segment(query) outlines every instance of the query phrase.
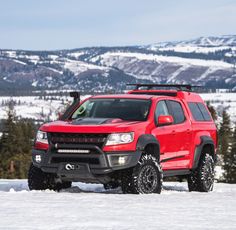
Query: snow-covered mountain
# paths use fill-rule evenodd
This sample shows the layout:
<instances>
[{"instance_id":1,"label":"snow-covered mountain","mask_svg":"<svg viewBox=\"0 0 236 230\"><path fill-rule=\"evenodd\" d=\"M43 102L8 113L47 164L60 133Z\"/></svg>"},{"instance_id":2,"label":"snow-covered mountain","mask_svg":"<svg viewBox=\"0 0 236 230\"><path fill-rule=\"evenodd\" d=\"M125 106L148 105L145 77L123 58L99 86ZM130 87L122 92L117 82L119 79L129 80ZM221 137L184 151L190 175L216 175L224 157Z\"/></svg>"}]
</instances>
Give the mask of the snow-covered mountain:
<instances>
[{"instance_id":1,"label":"snow-covered mountain","mask_svg":"<svg viewBox=\"0 0 236 230\"><path fill-rule=\"evenodd\" d=\"M69 50L47 51L0 50L0 91L4 92L18 89L27 90L50 89L78 89L82 91L119 91L125 89L127 83L145 82L146 83L188 83L202 85L215 88L232 88L236 87L235 61L236 61L236 35L230 36L204 37L189 41L169 42L160 43L144 46L116 47L100 47L84 48Z\"/></svg>"},{"instance_id":2,"label":"snow-covered mountain","mask_svg":"<svg viewBox=\"0 0 236 230\"><path fill-rule=\"evenodd\" d=\"M162 42L146 46L146 48L152 50L156 51L160 50L161 51L172 50L178 52L189 52L206 53L217 52L215 51L226 50L231 49L235 51L236 43L236 36L234 35L225 35L223 36L218 36L202 37L195 39L183 41L167 42Z\"/></svg>"}]
</instances>

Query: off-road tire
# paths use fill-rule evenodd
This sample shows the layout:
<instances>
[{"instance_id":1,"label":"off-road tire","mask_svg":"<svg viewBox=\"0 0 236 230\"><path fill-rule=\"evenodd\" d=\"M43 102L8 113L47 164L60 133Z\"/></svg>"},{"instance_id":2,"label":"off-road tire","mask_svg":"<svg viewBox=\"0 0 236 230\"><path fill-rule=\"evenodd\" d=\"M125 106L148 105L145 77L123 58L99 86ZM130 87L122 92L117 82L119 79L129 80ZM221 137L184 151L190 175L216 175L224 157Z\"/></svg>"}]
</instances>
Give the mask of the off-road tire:
<instances>
[{"instance_id":1,"label":"off-road tire","mask_svg":"<svg viewBox=\"0 0 236 230\"><path fill-rule=\"evenodd\" d=\"M212 156L208 153L203 153L203 155L199 163L199 164L198 168L191 173L188 177L188 185L189 191L208 192L213 190L214 180L214 161Z\"/></svg>"},{"instance_id":2,"label":"off-road tire","mask_svg":"<svg viewBox=\"0 0 236 230\"><path fill-rule=\"evenodd\" d=\"M48 189L58 191L62 189L70 188L71 186L71 182L58 182L56 181L56 177L54 174L48 173L43 172L42 170L36 167L32 164L31 163L28 173L28 186L30 190L44 190Z\"/></svg>"},{"instance_id":3,"label":"off-road tire","mask_svg":"<svg viewBox=\"0 0 236 230\"><path fill-rule=\"evenodd\" d=\"M124 171L122 176L121 185L122 190L125 194L129 193L134 194L141 194L156 193L160 194L162 189L162 182L163 176L161 168L159 163L157 159L153 156L149 154L145 153L141 156L141 157L137 165L133 168Z\"/></svg>"},{"instance_id":4,"label":"off-road tire","mask_svg":"<svg viewBox=\"0 0 236 230\"><path fill-rule=\"evenodd\" d=\"M106 184L103 184L104 189L106 190L115 189L119 187L119 183L115 181L112 181Z\"/></svg>"}]
</instances>

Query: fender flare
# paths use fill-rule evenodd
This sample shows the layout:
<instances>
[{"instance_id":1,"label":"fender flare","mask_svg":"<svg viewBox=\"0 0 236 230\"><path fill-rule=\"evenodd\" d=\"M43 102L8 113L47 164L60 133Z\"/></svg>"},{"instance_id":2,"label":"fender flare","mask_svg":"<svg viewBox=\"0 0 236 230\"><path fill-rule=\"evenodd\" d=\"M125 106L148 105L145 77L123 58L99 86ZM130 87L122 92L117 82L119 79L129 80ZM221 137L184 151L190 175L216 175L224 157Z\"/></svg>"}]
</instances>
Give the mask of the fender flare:
<instances>
[{"instance_id":1,"label":"fender flare","mask_svg":"<svg viewBox=\"0 0 236 230\"><path fill-rule=\"evenodd\" d=\"M146 146L151 144L156 146L156 151L154 153L158 160L159 162L160 160L160 144L159 142L153 135L149 134L145 134L141 135L138 139L137 143L136 148L138 151L143 151L146 147Z\"/></svg>"},{"instance_id":2,"label":"fender flare","mask_svg":"<svg viewBox=\"0 0 236 230\"><path fill-rule=\"evenodd\" d=\"M211 137L207 136L201 136L200 139L201 139L201 143L195 147L193 163L192 170L193 170L197 169L199 162L201 158L202 151L205 145L210 145L214 152L213 156L213 160L216 161L215 149L215 145L214 142Z\"/></svg>"}]
</instances>

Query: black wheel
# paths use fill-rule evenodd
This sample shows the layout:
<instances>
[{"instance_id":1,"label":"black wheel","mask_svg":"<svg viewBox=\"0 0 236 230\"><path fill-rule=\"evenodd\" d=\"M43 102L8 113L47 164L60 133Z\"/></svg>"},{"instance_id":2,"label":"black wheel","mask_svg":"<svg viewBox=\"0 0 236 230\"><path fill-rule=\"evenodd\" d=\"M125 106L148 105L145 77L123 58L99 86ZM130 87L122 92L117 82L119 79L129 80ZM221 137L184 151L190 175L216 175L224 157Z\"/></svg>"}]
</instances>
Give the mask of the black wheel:
<instances>
[{"instance_id":1,"label":"black wheel","mask_svg":"<svg viewBox=\"0 0 236 230\"><path fill-rule=\"evenodd\" d=\"M49 189L57 191L61 190L59 189L67 188L71 187L71 182L58 182L56 181L56 177L54 174L48 173L43 172L42 170L36 167L32 164L31 164L29 169L28 176L28 186L30 190L44 190Z\"/></svg>"},{"instance_id":2,"label":"black wheel","mask_svg":"<svg viewBox=\"0 0 236 230\"><path fill-rule=\"evenodd\" d=\"M214 180L214 161L212 157L209 153L203 153L203 156L201 160L197 169L191 173L191 174L188 178L188 185L189 191L208 192L213 190Z\"/></svg>"},{"instance_id":3,"label":"black wheel","mask_svg":"<svg viewBox=\"0 0 236 230\"><path fill-rule=\"evenodd\" d=\"M66 189L71 188L72 184L72 182L68 181L64 181L66 182L57 182L54 188L54 190L58 191L62 189Z\"/></svg>"},{"instance_id":4,"label":"black wheel","mask_svg":"<svg viewBox=\"0 0 236 230\"><path fill-rule=\"evenodd\" d=\"M119 187L119 183L115 181L112 181L106 184L103 184L105 190L115 189Z\"/></svg>"},{"instance_id":5,"label":"black wheel","mask_svg":"<svg viewBox=\"0 0 236 230\"><path fill-rule=\"evenodd\" d=\"M144 153L140 159L138 163L134 168L126 170L123 174L122 181L121 185L123 193L128 193L137 194L144 193L142 194L155 193L161 193L162 185L162 172L159 163L155 157L146 153Z\"/></svg>"}]
</instances>

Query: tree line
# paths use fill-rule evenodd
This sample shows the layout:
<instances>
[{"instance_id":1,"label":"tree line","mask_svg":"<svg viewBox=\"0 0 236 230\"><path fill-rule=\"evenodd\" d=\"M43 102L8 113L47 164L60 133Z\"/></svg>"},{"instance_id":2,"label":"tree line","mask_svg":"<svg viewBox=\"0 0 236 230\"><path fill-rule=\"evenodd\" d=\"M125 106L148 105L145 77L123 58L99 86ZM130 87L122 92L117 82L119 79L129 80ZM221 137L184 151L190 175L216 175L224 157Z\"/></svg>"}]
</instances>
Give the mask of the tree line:
<instances>
[{"instance_id":1,"label":"tree line","mask_svg":"<svg viewBox=\"0 0 236 230\"><path fill-rule=\"evenodd\" d=\"M24 119L18 119L15 114L14 105L10 103L8 106L7 117L3 124L2 133L0 140L0 178L7 178L11 179L18 178L18 179L27 178L27 174L30 162L31 162L31 153L32 145L35 134L37 128L35 124L34 124L32 120Z\"/></svg>"},{"instance_id":2,"label":"tree line","mask_svg":"<svg viewBox=\"0 0 236 230\"><path fill-rule=\"evenodd\" d=\"M221 166L223 170L223 176L224 177L220 178L220 181L228 183L236 183L236 124L232 125L232 123L230 119L230 115L228 114L226 110L223 110L220 123L219 120L220 120L214 107L207 103L208 108L211 113L212 117L216 123L218 131L218 148L217 152L218 160L217 165Z\"/></svg>"}]
</instances>

